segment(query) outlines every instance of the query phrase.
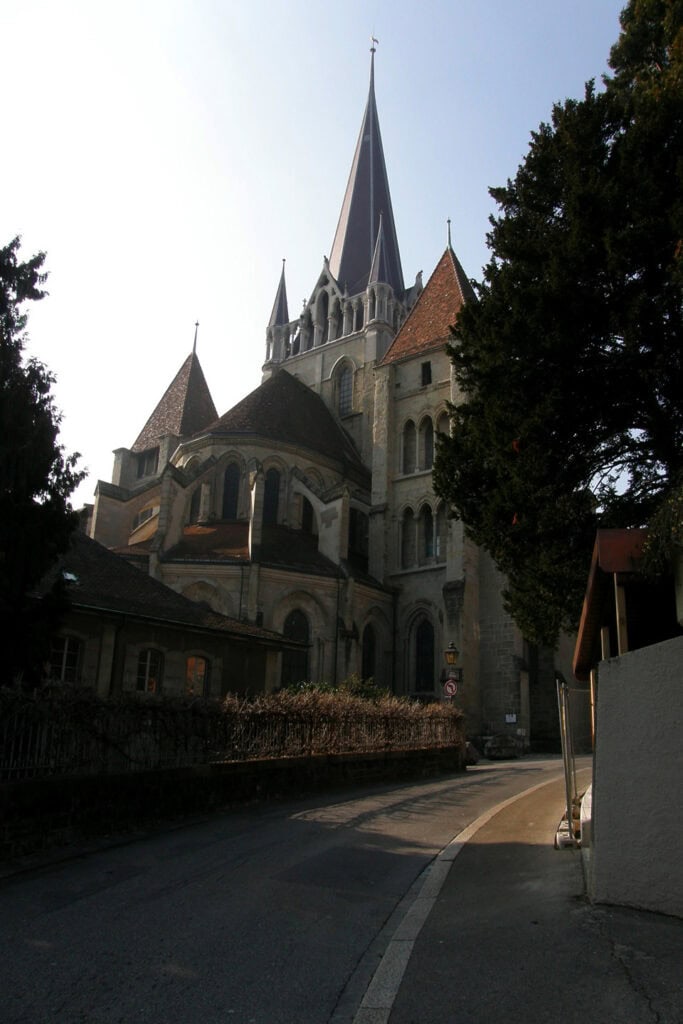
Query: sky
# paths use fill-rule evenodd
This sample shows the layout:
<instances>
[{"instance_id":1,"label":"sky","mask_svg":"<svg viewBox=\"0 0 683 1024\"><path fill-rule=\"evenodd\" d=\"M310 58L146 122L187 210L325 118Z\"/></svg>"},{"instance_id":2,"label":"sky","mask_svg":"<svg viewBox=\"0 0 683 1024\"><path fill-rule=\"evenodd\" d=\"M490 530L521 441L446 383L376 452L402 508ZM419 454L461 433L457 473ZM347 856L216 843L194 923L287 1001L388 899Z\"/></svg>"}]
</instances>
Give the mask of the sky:
<instances>
[{"instance_id":1,"label":"sky","mask_svg":"<svg viewBox=\"0 0 683 1024\"><path fill-rule=\"evenodd\" d=\"M0 93L3 97L0 246L21 235L23 257L45 251L49 297L30 305L28 354L42 360L57 377L53 395L62 414L60 440L67 452L79 451L87 477L73 496L74 507L92 501L97 479L111 480L114 448L130 447L191 349L198 320L197 352L220 416L260 384L266 332L284 257L290 317L294 319L311 293L330 251L368 91L371 37L376 36L375 91L405 281L408 286L422 269L425 283L447 244L447 218L452 220L452 245L468 276L479 279L487 258L488 217L496 210L487 190L514 176L538 124L550 120L553 103L582 96L587 79L602 80L624 0L347 0L342 3L276 0L0 0Z\"/></svg>"}]
</instances>

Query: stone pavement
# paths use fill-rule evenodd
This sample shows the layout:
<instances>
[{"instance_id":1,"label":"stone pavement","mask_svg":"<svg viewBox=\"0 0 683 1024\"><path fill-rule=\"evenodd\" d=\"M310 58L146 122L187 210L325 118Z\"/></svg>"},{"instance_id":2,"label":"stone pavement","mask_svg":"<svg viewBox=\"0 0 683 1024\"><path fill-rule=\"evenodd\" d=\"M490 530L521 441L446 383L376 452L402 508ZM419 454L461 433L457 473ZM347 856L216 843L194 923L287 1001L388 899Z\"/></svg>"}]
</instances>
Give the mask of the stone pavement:
<instances>
[{"instance_id":1,"label":"stone pavement","mask_svg":"<svg viewBox=\"0 0 683 1024\"><path fill-rule=\"evenodd\" d=\"M553 844L564 801L563 781L540 786L507 802L462 833L433 864L418 896L395 933L356 1016L354 1024L512 1024L546 1024L551 1021L603 1024L683 1024L683 922L679 919L632 909L591 905L585 900L580 852L570 848L555 850Z\"/></svg>"}]
</instances>

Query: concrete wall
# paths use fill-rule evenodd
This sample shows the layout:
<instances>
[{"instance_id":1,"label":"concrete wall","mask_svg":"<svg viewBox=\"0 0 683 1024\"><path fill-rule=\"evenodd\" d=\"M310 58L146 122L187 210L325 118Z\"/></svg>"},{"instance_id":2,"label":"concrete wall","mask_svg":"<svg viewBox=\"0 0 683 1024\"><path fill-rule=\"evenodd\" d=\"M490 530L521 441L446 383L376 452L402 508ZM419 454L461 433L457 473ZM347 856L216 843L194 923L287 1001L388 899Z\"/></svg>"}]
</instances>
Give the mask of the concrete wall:
<instances>
[{"instance_id":1,"label":"concrete wall","mask_svg":"<svg viewBox=\"0 0 683 1024\"><path fill-rule=\"evenodd\" d=\"M683 875L681 868L680 792L683 781L683 638L678 638L601 663L598 672L596 739L592 801L592 841L588 885L589 897L598 902L628 905L683 917Z\"/></svg>"}]
</instances>

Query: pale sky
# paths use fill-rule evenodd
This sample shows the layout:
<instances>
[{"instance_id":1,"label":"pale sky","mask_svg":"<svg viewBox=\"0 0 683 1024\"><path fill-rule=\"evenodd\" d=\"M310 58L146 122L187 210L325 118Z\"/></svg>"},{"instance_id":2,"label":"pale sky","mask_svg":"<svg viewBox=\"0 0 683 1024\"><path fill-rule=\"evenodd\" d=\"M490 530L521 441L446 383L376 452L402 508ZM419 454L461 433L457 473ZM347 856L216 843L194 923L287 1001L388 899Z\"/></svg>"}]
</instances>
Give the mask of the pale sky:
<instances>
[{"instance_id":1,"label":"pale sky","mask_svg":"<svg viewBox=\"0 0 683 1024\"><path fill-rule=\"evenodd\" d=\"M74 506L92 500L97 478L110 480L114 448L130 446L192 347L195 320L199 320L198 355L220 415L258 385L265 352L265 331L285 256L290 318L298 315L329 254L368 92L370 35L379 38L375 68L376 97L406 285L423 269L425 282L446 246L446 219L451 217L453 246L468 276L478 278L488 259L485 236L494 207L487 190L515 175L535 128L550 117L553 102L582 97L585 80L602 77L619 30L620 0L347 0L339 4L297 0L51 0L0 0L0 82L3 152L0 180L0 245L21 234L23 256L46 250L50 295L29 309L30 350L57 375L56 401L63 414L61 440L68 451L79 451L89 476L74 495Z\"/></svg>"}]
</instances>

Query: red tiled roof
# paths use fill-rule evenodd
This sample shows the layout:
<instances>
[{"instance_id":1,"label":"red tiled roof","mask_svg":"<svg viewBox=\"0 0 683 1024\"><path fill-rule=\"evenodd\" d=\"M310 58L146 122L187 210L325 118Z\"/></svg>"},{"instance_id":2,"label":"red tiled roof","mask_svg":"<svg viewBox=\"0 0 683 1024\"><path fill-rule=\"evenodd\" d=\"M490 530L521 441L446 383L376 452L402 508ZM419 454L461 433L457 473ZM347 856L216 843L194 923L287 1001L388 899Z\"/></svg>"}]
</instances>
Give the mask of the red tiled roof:
<instances>
[{"instance_id":1,"label":"red tiled roof","mask_svg":"<svg viewBox=\"0 0 683 1024\"><path fill-rule=\"evenodd\" d=\"M196 353L192 352L187 358L157 405L132 447L132 452L140 452L156 447L161 437L168 434L184 437L197 433L217 418L217 413Z\"/></svg>"},{"instance_id":2,"label":"red tiled roof","mask_svg":"<svg viewBox=\"0 0 683 1024\"><path fill-rule=\"evenodd\" d=\"M382 360L382 364L389 364L424 353L437 347L443 347L450 339L450 327L455 323L458 313L465 301L473 297L472 288L452 249L448 246L405 322Z\"/></svg>"}]
</instances>

